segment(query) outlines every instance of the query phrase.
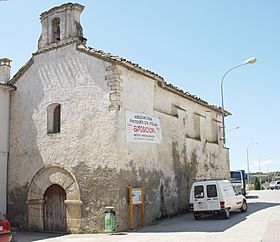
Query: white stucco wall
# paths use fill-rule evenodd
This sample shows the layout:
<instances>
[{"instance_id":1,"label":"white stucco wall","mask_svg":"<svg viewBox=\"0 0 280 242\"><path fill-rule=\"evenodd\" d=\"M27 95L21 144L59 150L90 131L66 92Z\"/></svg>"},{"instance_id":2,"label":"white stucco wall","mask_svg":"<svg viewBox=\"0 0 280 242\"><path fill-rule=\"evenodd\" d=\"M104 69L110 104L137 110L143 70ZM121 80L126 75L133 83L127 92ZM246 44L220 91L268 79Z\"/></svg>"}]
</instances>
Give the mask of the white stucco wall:
<instances>
[{"instance_id":1,"label":"white stucco wall","mask_svg":"<svg viewBox=\"0 0 280 242\"><path fill-rule=\"evenodd\" d=\"M9 123L9 109L10 95L8 91L0 87L0 195L0 211L4 213L6 213L6 204L7 172L7 165L8 149L8 145Z\"/></svg>"},{"instance_id":2,"label":"white stucco wall","mask_svg":"<svg viewBox=\"0 0 280 242\"><path fill-rule=\"evenodd\" d=\"M10 159L11 171L14 175L11 179L11 184L23 185L30 181L36 171L44 165L52 163L63 164L70 168L76 165L80 162L85 162L91 166L112 166L112 154L109 153L114 145L111 141L113 137L116 128L114 125L115 112L108 112L108 88L105 79L105 71L107 63L91 57L75 50L75 46L68 46L63 48L57 49L34 57L34 63L16 84L18 88L16 94L12 98L11 109L12 107L11 125L12 129L11 134L11 154ZM47 106L52 103L61 103L61 133L57 134L47 134ZM23 170L25 170L25 178L21 175ZM94 163L101 160L105 161L102 163ZM27 163L32 169L26 168Z\"/></svg>"},{"instance_id":3,"label":"white stucco wall","mask_svg":"<svg viewBox=\"0 0 280 242\"><path fill-rule=\"evenodd\" d=\"M127 154L135 155L138 158L137 167L146 166L147 170L160 167L156 162L152 166L150 162L146 163L151 157L157 160L161 157L165 157L165 161L160 164L167 167L171 159L170 149L173 139L183 145L188 144L189 146L198 144L203 147L207 144L209 151L218 152L222 152L217 157L216 163L220 165L221 170L226 168L228 160L227 161L228 150L223 148L220 138L219 130L221 125L221 117L217 112L207 107L170 92L158 86L155 80L122 68L122 74L121 79L123 80L121 98L122 106L119 117L119 139L121 150L121 154L125 155L125 159L121 159L118 169L126 168L131 158ZM139 113L143 113L160 118L163 138L161 144L141 143L131 143L126 141L125 125L125 110ZM196 115L200 121L200 140L194 139L195 135L194 118ZM171 174L169 169L161 169L168 176ZM228 170L224 170L223 175L227 177ZM216 175L221 174L218 170Z\"/></svg>"},{"instance_id":4,"label":"white stucco wall","mask_svg":"<svg viewBox=\"0 0 280 242\"><path fill-rule=\"evenodd\" d=\"M223 147L218 133L221 119L217 112L207 107L177 95L157 85L156 81L143 75L122 68L122 72L121 79L123 80L121 98L122 106L119 116L119 162L118 169L120 173L120 211L128 216L127 209L127 201L124 199L126 186L138 186L143 185L145 190L146 212L146 221L150 222L161 215L172 214L186 208L189 194L188 191L194 179L215 178L229 178L229 161L228 150ZM162 140L160 144L147 143L127 142L125 130L126 126L125 119L125 112L127 110L138 113L144 113L151 116L159 117L161 123L162 135ZM200 133L200 139L194 139ZM194 124L199 121L199 125Z\"/></svg>"}]
</instances>

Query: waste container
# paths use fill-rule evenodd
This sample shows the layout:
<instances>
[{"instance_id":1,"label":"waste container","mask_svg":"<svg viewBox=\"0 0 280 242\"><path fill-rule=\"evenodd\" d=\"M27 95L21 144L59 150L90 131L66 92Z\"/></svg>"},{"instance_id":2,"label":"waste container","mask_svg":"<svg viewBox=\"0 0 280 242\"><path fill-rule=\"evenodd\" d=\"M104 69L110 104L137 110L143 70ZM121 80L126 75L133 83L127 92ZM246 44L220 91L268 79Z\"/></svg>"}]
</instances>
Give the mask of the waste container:
<instances>
[{"instance_id":1,"label":"waste container","mask_svg":"<svg viewBox=\"0 0 280 242\"><path fill-rule=\"evenodd\" d=\"M106 206L108 207L105 207L105 233L113 233L115 230L115 214L114 207L110 206Z\"/></svg>"}]
</instances>

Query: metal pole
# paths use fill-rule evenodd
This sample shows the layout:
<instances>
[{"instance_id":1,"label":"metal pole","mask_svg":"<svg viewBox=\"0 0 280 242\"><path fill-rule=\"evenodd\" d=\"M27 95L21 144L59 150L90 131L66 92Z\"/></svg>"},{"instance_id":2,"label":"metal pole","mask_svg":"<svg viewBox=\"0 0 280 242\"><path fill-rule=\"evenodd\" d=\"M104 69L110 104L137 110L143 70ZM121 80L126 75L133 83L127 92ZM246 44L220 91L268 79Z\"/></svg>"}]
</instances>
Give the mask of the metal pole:
<instances>
[{"instance_id":1,"label":"metal pole","mask_svg":"<svg viewBox=\"0 0 280 242\"><path fill-rule=\"evenodd\" d=\"M260 184L262 184L262 180L261 167L261 161L265 158L270 158L267 156L261 156L259 159L259 176ZM262 189L262 186L261 187Z\"/></svg>"},{"instance_id":2,"label":"metal pole","mask_svg":"<svg viewBox=\"0 0 280 242\"><path fill-rule=\"evenodd\" d=\"M259 144L257 142L254 142L250 143L247 147L247 171L248 171L247 175L247 179L248 189L250 189L250 176L249 161L249 154L248 150L249 152L249 147L254 144Z\"/></svg>"},{"instance_id":3,"label":"metal pole","mask_svg":"<svg viewBox=\"0 0 280 242\"><path fill-rule=\"evenodd\" d=\"M261 177L261 173L260 162L260 158L259 161L259 178L260 186L260 190L262 190Z\"/></svg>"},{"instance_id":4,"label":"metal pole","mask_svg":"<svg viewBox=\"0 0 280 242\"><path fill-rule=\"evenodd\" d=\"M246 63L245 63L238 65L232 68L225 72L225 73L222 78L221 83L221 93L222 109L222 124L223 136L223 140L224 146L226 145L225 128L225 114L224 105L223 88L223 82L225 77L228 73L234 69L235 69L241 66L246 65Z\"/></svg>"},{"instance_id":5,"label":"metal pole","mask_svg":"<svg viewBox=\"0 0 280 242\"><path fill-rule=\"evenodd\" d=\"M248 150L250 145L248 145L247 148L247 178L248 190L250 190L250 176L249 163Z\"/></svg>"}]
</instances>

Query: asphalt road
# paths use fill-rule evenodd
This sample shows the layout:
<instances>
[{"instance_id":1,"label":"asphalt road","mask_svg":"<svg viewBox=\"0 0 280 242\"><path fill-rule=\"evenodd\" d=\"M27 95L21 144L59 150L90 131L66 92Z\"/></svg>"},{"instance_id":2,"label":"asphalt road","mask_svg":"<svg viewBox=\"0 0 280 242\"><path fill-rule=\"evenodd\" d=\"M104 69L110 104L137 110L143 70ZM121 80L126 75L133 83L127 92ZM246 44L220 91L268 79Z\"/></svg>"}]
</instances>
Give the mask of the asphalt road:
<instances>
[{"instance_id":1,"label":"asphalt road","mask_svg":"<svg viewBox=\"0 0 280 242\"><path fill-rule=\"evenodd\" d=\"M145 227L129 233L125 232L113 235L101 234L65 235L42 233L20 232L15 233L13 241L20 242L28 242L32 241L43 242L82 242L84 241L103 242L171 242L175 241L182 242L186 241L205 242L225 242L229 241L248 242L280 242L280 190L266 190L264 191L250 191L248 198L248 211L244 213L232 213L230 219L226 220L218 217L208 217L198 221L194 220L190 214L181 215L173 218L161 220L155 225Z\"/></svg>"}]
</instances>

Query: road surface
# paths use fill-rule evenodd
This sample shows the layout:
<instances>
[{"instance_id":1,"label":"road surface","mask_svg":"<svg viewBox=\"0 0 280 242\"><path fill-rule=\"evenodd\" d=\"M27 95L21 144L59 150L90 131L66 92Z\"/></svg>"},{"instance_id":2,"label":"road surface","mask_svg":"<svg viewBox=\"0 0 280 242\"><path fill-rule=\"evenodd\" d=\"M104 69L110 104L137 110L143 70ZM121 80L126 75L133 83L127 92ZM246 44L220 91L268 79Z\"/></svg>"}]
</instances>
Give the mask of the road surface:
<instances>
[{"instance_id":1,"label":"road surface","mask_svg":"<svg viewBox=\"0 0 280 242\"><path fill-rule=\"evenodd\" d=\"M157 224L138 229L132 232L124 232L113 235L101 234L62 235L45 233L23 232L16 232L13 241L22 242L28 242L32 241L41 242L127 242L179 242L189 241L202 242L237 242L261 242L280 242L280 190L266 190L264 191L250 191L247 199L248 203L248 211L244 213L232 213L230 219L226 220L221 218L213 217L209 217L196 221L189 213L168 219L160 220Z\"/></svg>"}]
</instances>

